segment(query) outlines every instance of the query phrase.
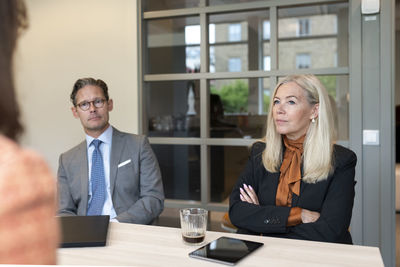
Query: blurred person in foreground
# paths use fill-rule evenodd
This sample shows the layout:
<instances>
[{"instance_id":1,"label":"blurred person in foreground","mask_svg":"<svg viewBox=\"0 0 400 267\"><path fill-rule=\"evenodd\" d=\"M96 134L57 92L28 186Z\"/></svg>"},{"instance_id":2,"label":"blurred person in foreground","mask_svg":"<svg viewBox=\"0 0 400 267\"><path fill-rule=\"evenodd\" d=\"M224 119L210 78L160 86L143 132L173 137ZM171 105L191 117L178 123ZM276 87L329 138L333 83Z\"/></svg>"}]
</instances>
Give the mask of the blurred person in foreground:
<instances>
[{"instance_id":1,"label":"blurred person in foreground","mask_svg":"<svg viewBox=\"0 0 400 267\"><path fill-rule=\"evenodd\" d=\"M327 91L316 77L312 75L293 75L283 79L274 90L268 116L266 135L262 142L257 142L252 146L250 157L231 194L229 213L232 223L239 228L238 233L259 234L267 236L352 244L352 239L348 230L351 219L355 192L354 187L355 168L357 159L355 153L348 149L334 143L335 130L333 125L333 116Z\"/></svg>"},{"instance_id":2,"label":"blurred person in foreground","mask_svg":"<svg viewBox=\"0 0 400 267\"><path fill-rule=\"evenodd\" d=\"M23 131L19 119L19 111L14 90L13 71L13 56L19 34L27 25L26 12L24 2L19 0L0 0L0 95L0 110L1 114L0 121L0 201L0 264L56 264L56 250L58 246L59 238L58 222L55 216L56 212L56 181L45 162L41 157L34 152L21 148L16 142L18 135Z\"/></svg>"}]
</instances>

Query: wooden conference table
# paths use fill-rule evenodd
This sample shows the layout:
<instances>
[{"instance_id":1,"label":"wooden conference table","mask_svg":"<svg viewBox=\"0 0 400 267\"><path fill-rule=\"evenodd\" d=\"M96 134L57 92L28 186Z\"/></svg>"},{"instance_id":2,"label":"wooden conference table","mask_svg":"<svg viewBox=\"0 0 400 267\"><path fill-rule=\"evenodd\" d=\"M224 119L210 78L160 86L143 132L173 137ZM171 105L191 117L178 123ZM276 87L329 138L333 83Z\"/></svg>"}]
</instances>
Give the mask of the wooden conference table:
<instances>
[{"instance_id":1,"label":"wooden conference table","mask_svg":"<svg viewBox=\"0 0 400 267\"><path fill-rule=\"evenodd\" d=\"M200 246L190 246L183 243L179 228L118 223L110 223L107 246L103 247L79 248L59 248L58 253L58 264L63 265L114 265L137 266L225 266L220 264L191 258L187 254ZM206 242L210 242L221 236L228 236L265 243L262 247L236 265L240 266L362 266L384 266L378 247L372 247L326 243L256 236L207 231Z\"/></svg>"}]
</instances>

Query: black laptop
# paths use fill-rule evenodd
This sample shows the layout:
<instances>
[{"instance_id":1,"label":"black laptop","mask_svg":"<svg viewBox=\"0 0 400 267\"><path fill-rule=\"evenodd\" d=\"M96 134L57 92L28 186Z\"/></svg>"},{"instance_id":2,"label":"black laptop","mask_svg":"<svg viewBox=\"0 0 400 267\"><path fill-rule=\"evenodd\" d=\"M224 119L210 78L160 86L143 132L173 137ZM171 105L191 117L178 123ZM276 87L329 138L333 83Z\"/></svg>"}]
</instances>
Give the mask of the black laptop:
<instances>
[{"instance_id":1,"label":"black laptop","mask_svg":"<svg viewBox=\"0 0 400 267\"><path fill-rule=\"evenodd\" d=\"M71 247L84 247L105 246L107 239L108 228L110 217L107 215L102 215L98 216L67 216L59 217L61 223L62 241L60 247L64 248Z\"/></svg>"}]
</instances>

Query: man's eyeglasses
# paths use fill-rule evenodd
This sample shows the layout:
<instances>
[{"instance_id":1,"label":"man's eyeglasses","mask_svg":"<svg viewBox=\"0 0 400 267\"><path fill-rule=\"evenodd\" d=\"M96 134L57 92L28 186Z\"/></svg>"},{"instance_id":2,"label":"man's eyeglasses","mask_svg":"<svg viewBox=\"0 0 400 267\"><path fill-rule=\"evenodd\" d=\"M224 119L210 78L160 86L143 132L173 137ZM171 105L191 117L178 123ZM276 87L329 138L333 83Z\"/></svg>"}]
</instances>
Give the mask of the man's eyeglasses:
<instances>
[{"instance_id":1,"label":"man's eyeglasses","mask_svg":"<svg viewBox=\"0 0 400 267\"><path fill-rule=\"evenodd\" d=\"M81 110L85 111L89 110L91 103L93 103L94 107L98 108L102 108L103 107L105 102L106 102L106 99L96 99L92 101L84 101L80 103L77 104L77 105Z\"/></svg>"}]
</instances>

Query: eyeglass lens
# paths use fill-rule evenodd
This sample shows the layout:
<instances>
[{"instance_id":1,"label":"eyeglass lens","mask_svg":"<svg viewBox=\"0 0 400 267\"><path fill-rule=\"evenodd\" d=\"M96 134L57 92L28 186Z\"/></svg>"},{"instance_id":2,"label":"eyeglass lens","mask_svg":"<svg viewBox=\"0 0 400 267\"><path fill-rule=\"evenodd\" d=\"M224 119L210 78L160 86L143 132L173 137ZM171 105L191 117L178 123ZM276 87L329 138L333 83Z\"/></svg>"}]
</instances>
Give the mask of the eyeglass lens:
<instances>
[{"instance_id":1,"label":"eyeglass lens","mask_svg":"<svg viewBox=\"0 0 400 267\"><path fill-rule=\"evenodd\" d=\"M81 109L85 111L89 109L90 108L90 104L93 103L94 107L99 108L103 107L105 100L103 99L96 99L92 101L85 101L81 103L78 104L78 105Z\"/></svg>"}]
</instances>

